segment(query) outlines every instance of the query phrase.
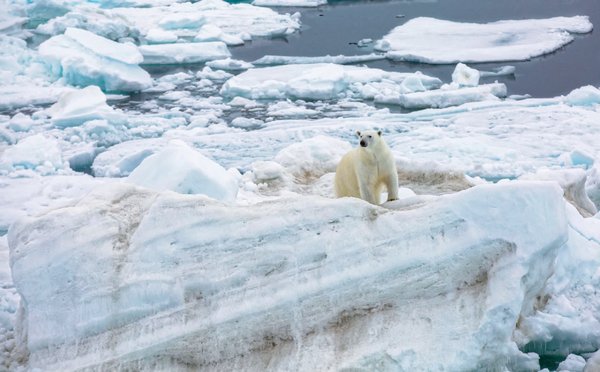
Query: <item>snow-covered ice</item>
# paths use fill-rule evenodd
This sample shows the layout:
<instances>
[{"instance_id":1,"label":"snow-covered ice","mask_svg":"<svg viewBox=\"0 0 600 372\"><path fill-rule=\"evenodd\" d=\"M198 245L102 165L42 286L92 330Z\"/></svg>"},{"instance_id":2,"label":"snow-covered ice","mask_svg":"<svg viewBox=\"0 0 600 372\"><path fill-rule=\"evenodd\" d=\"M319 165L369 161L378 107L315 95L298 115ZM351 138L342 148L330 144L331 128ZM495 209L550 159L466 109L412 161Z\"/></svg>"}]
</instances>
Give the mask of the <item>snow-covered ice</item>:
<instances>
[{"instance_id":1,"label":"snow-covered ice","mask_svg":"<svg viewBox=\"0 0 600 372\"><path fill-rule=\"evenodd\" d=\"M378 83L385 84L391 89L400 89L400 84L407 78L417 78L426 89L432 89L441 85L441 80L421 74L399 73L364 67L317 63L318 64L298 64L268 67L251 69L229 79L223 86L221 90L222 94L229 97L241 96L252 99L273 99L290 98L313 99L336 99L344 97L357 97L371 100Z\"/></svg>"},{"instance_id":2,"label":"snow-covered ice","mask_svg":"<svg viewBox=\"0 0 600 372\"><path fill-rule=\"evenodd\" d=\"M131 44L122 44L106 39L84 30L78 30L53 37L42 43L39 47L39 54L52 64L54 74L59 77L63 77L69 84L80 86L96 85L107 91L137 91L145 89L151 86L152 82L150 75L136 64L142 61L142 56L135 46Z\"/></svg>"},{"instance_id":3,"label":"snow-covered ice","mask_svg":"<svg viewBox=\"0 0 600 372\"><path fill-rule=\"evenodd\" d=\"M143 64L169 64L192 63L199 63L211 60L227 58L231 55L226 45L222 42L201 42L197 43L180 43L145 45L138 47L143 55Z\"/></svg>"},{"instance_id":4,"label":"snow-covered ice","mask_svg":"<svg viewBox=\"0 0 600 372\"><path fill-rule=\"evenodd\" d=\"M512 66L489 67L472 62L525 59L553 51L593 28L585 16L472 24L421 18L411 19L378 41L354 35L348 55L292 56L266 55L254 61L232 58L232 52L260 51L264 46L302 38L300 15L280 13L262 6L206 0L191 3L160 0L0 0L0 283L0 370L179 370L466 370L537 371L546 357L556 361L558 370L595 371L600 363L600 233L600 89L592 84L554 98L531 98L524 94L506 96L516 69ZM400 181L399 199L377 207L351 198L333 199L334 171L342 155L356 145L355 131L380 128L395 157ZM395 72L358 65L386 58L457 64L451 77L406 73L405 63L374 62ZM318 6L322 1L269 1L269 6ZM306 12L325 13L328 7Z\"/></svg>"},{"instance_id":5,"label":"snow-covered ice","mask_svg":"<svg viewBox=\"0 0 600 372\"><path fill-rule=\"evenodd\" d=\"M485 24L456 22L426 17L414 18L395 28L376 43L375 48L386 52L387 57L396 60L410 61L439 64L463 62L484 62L526 60L552 52L573 41L575 34L591 32L593 27L587 16L573 16L542 19L504 20Z\"/></svg>"},{"instance_id":6,"label":"snow-covered ice","mask_svg":"<svg viewBox=\"0 0 600 372\"><path fill-rule=\"evenodd\" d=\"M270 367L319 370L364 367L385 361L436 369L472 369L480 365L498 365L534 368L538 358L520 352L510 337L518 317L532 311L536 295L545 282L545 275L526 276L553 263L559 248L567 242L567 221L560 189L549 183L518 183L500 186L480 187L441 199L417 210L401 212L386 211L359 201L302 197L248 207L226 206L200 198L166 193L158 194L122 185L96 191L72 207L63 208L38 219L22 221L9 232L15 286L27 301L30 365L57 368L146 365L177 360L185 354L186 366L209 364L227 369L243 360L248 369L266 368L265 355L272 355ZM73 234L63 234L56 222L68 219L79 221ZM492 210L512 222L500 226L486 217ZM325 352L335 347L334 339L349 346L343 353ZM397 334L419 334L423 337L408 344ZM153 349L166 343L169 356ZM61 257L62 265L51 265L50 257ZM189 342L204 353L188 353ZM375 333L357 331L368 324ZM231 235L214 234L214 229L227 230ZM46 252L46 261L36 260L42 250ZM30 231L42 229L44 233L31 237ZM425 229L432 238L420 239ZM292 351L302 347L300 359ZM553 215L552 220L532 217ZM61 247L50 254L48 247ZM69 306L54 306L57 300ZM96 241L93 248L86 241ZM224 251L213 247L230 247Z\"/></svg>"},{"instance_id":7,"label":"snow-covered ice","mask_svg":"<svg viewBox=\"0 0 600 372\"><path fill-rule=\"evenodd\" d=\"M254 5L261 6L270 6L275 7L279 6L302 7L316 7L322 5L327 4L327 0L255 0L251 3Z\"/></svg>"},{"instance_id":8,"label":"snow-covered ice","mask_svg":"<svg viewBox=\"0 0 600 372\"><path fill-rule=\"evenodd\" d=\"M169 190L184 194L203 194L216 199L230 202L236 199L238 187L237 180L235 176L210 159L190 147L182 141L173 141L161 151L146 157L131 173L127 178L128 182L158 191Z\"/></svg>"}]
</instances>

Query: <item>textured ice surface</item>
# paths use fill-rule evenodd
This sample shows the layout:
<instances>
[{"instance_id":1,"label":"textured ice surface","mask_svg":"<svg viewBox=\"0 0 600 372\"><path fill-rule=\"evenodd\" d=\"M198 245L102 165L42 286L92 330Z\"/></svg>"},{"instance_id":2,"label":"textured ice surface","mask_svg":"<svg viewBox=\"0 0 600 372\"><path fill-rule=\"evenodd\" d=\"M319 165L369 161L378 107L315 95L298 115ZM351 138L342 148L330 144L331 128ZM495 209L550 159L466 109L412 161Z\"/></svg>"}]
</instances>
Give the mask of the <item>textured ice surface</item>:
<instances>
[{"instance_id":1,"label":"textured ice surface","mask_svg":"<svg viewBox=\"0 0 600 372\"><path fill-rule=\"evenodd\" d=\"M256 36L266 36L273 37L286 35L294 32L300 28L299 15L280 14L270 9L246 4L230 4L221 0L204 0L194 3L173 3L167 6L157 6L149 8L125 8L113 9L114 13L124 18L136 28L141 35L147 35L150 30L158 28L168 29L178 36L195 37L204 25L212 25L218 27L224 34L244 40L248 40Z\"/></svg>"},{"instance_id":2,"label":"textured ice surface","mask_svg":"<svg viewBox=\"0 0 600 372\"><path fill-rule=\"evenodd\" d=\"M207 369L230 369L242 362L246 370L282 369L321 370L362 367L387 362L394 366L409 364L414 368L464 370L494 366L521 369L537 367L537 358L519 352L511 336L519 315L530 313L560 248L567 242L567 222L561 189L550 183L518 183L495 186L482 186L447 197L411 211L396 211L372 206L354 199L335 200L310 196L279 199L246 207L228 206L199 197L150 192L124 185L100 188L75 205L18 223L9 233L14 284L26 301L30 365L53 369L91 367L118 368L161 364ZM397 334L420 334L408 342ZM343 351L335 347L341 343L347 345ZM501 223L490 215L503 217Z\"/></svg>"},{"instance_id":3,"label":"textured ice surface","mask_svg":"<svg viewBox=\"0 0 600 372\"><path fill-rule=\"evenodd\" d=\"M395 28L376 43L375 48L386 52L388 58L399 60L439 64L463 62L483 62L525 60L552 52L574 40L573 33L589 33L593 27L587 16L576 16L574 17L559 17L544 19L506 20L483 24L455 22L425 17L414 18Z\"/></svg>"},{"instance_id":4,"label":"textured ice surface","mask_svg":"<svg viewBox=\"0 0 600 372\"><path fill-rule=\"evenodd\" d=\"M428 90L442 85L439 79L420 74L388 72L383 70L361 67L319 63L312 64L287 65L252 69L231 78L222 87L221 94L230 97L241 96L253 99L279 99L284 98L321 99L335 99L345 97L372 98L375 93L378 84L384 85L390 89L400 90L402 81L409 77L417 77Z\"/></svg>"},{"instance_id":5,"label":"textured ice surface","mask_svg":"<svg viewBox=\"0 0 600 372\"><path fill-rule=\"evenodd\" d=\"M199 63L217 59L227 58L231 55L226 45L222 42L202 42L198 43L184 43L164 44L148 45L140 46L139 49L143 55L143 64L168 64L191 63Z\"/></svg>"},{"instance_id":6,"label":"textured ice surface","mask_svg":"<svg viewBox=\"0 0 600 372\"><path fill-rule=\"evenodd\" d=\"M327 4L327 0L255 0L251 3L254 5L261 6L282 6L303 7L316 7L322 5Z\"/></svg>"},{"instance_id":7,"label":"textured ice surface","mask_svg":"<svg viewBox=\"0 0 600 372\"><path fill-rule=\"evenodd\" d=\"M131 173L127 178L128 182L158 191L169 190L184 194L202 194L218 200L231 202L236 198L238 187L237 179L233 174L229 173L221 166L181 141L172 141L169 145L160 151L145 158Z\"/></svg>"},{"instance_id":8,"label":"textured ice surface","mask_svg":"<svg viewBox=\"0 0 600 372\"><path fill-rule=\"evenodd\" d=\"M118 116L111 107L106 104L106 97L102 91L96 86L92 85L80 90L77 90L63 94L57 102L46 111L51 117L52 122L55 126L60 127L76 126L90 120L99 119Z\"/></svg>"},{"instance_id":9,"label":"textured ice surface","mask_svg":"<svg viewBox=\"0 0 600 372\"><path fill-rule=\"evenodd\" d=\"M5 173L10 173L22 169L33 169L38 171L43 174L51 174L65 167L62 157L62 153L58 143L55 139L49 137L42 134L37 134L25 138L21 140L15 145L5 150L0 156L0 174Z\"/></svg>"},{"instance_id":10,"label":"textured ice surface","mask_svg":"<svg viewBox=\"0 0 600 372\"><path fill-rule=\"evenodd\" d=\"M379 60L385 58L385 54L372 53L365 55L345 56L345 55L313 57L287 56L265 55L252 63L256 65L273 65L296 64L310 64L323 63L346 64L352 64Z\"/></svg>"},{"instance_id":11,"label":"textured ice surface","mask_svg":"<svg viewBox=\"0 0 600 372\"><path fill-rule=\"evenodd\" d=\"M134 45L117 43L93 34L84 30L78 30L62 35L54 36L40 45L39 50L40 55L46 58L48 62L52 64L55 75L63 77L65 81L70 84L79 86L96 85L107 91L138 91L149 87L152 83L150 75L138 66L135 61L140 61L141 55ZM115 52L123 52L118 55L115 60Z\"/></svg>"}]
</instances>

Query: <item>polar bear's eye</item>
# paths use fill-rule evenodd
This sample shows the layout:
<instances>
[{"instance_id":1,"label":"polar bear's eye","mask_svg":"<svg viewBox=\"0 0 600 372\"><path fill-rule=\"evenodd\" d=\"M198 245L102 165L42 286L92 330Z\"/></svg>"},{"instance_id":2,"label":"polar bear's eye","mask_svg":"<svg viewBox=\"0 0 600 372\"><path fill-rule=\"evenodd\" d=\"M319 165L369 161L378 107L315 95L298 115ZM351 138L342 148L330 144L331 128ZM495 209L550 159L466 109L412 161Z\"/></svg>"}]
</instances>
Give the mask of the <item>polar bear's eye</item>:
<instances>
[{"instance_id":1,"label":"polar bear's eye","mask_svg":"<svg viewBox=\"0 0 600 372\"><path fill-rule=\"evenodd\" d=\"M368 138L372 138L372 135L369 135Z\"/></svg>"}]
</instances>

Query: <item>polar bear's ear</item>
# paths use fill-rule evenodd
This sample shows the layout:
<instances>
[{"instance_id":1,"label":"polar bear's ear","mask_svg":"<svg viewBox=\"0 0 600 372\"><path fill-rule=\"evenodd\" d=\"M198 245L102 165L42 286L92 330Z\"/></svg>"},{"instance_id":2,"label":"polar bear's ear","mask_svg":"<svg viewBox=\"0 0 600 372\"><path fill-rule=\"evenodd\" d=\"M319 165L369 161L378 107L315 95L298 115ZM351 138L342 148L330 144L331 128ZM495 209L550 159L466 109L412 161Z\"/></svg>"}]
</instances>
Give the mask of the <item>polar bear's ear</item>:
<instances>
[{"instance_id":1,"label":"polar bear's ear","mask_svg":"<svg viewBox=\"0 0 600 372\"><path fill-rule=\"evenodd\" d=\"M356 133L356 134L359 138L361 136L361 132L357 130Z\"/></svg>"},{"instance_id":2,"label":"polar bear's ear","mask_svg":"<svg viewBox=\"0 0 600 372\"><path fill-rule=\"evenodd\" d=\"M382 131L380 130L377 132L380 137L381 137L382 133Z\"/></svg>"}]
</instances>

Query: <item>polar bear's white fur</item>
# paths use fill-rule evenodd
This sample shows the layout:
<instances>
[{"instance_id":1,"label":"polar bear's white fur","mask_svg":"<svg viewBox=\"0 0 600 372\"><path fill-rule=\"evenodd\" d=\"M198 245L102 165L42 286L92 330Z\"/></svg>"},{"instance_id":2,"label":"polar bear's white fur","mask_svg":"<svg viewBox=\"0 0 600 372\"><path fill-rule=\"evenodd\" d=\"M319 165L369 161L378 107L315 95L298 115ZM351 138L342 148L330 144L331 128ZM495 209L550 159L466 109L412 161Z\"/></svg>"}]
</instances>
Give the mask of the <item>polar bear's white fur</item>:
<instances>
[{"instance_id":1,"label":"polar bear's white fur","mask_svg":"<svg viewBox=\"0 0 600 372\"><path fill-rule=\"evenodd\" d=\"M382 137L381 131L356 131L360 141L360 147L354 149L344 155L337 167L335 177L335 191L337 197L344 197L348 196L360 198L374 204L379 204L383 187L387 188L389 201L398 199L398 177L394 158L389 148Z\"/></svg>"}]
</instances>

